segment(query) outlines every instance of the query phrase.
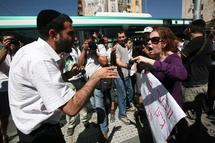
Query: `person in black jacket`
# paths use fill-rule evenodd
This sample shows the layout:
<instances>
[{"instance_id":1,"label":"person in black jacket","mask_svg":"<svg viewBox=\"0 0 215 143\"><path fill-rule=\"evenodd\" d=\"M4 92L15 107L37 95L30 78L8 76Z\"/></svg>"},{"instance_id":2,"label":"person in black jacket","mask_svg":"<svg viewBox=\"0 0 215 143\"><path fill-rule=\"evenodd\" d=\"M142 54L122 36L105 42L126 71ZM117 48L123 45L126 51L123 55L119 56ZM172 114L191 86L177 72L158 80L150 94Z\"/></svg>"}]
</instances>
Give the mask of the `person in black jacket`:
<instances>
[{"instance_id":1,"label":"person in black jacket","mask_svg":"<svg viewBox=\"0 0 215 143\"><path fill-rule=\"evenodd\" d=\"M205 100L207 96L208 84L208 77L209 73L208 68L208 64L210 61L210 56L208 56L211 46L211 41L207 38L205 38L205 29L206 25L205 21L201 19L196 19L198 20L194 20L186 30L187 35L190 39L190 41L184 48L181 52L181 56L188 73L188 77L187 78L183 83L183 97L184 109L187 114L189 118L194 119L199 122L201 122L202 104Z\"/></svg>"},{"instance_id":2,"label":"person in black jacket","mask_svg":"<svg viewBox=\"0 0 215 143\"><path fill-rule=\"evenodd\" d=\"M213 43L212 50L210 54L211 58L211 61L209 67L209 76L208 80L209 78L208 85L208 109L209 109L207 113L208 114L207 118L214 120L215 120L215 111L214 107L215 93L215 75L214 77L215 73L215 27L214 27L211 32L210 34L210 38L211 38Z\"/></svg>"}]
</instances>

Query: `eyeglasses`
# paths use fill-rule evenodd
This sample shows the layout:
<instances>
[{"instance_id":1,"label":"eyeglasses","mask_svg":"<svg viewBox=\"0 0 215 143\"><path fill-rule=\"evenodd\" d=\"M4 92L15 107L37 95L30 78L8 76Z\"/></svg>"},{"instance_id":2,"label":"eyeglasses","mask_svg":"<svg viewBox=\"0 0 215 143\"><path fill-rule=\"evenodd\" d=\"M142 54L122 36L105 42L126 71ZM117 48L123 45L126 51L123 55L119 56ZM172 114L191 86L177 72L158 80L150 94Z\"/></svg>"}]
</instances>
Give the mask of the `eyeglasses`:
<instances>
[{"instance_id":1,"label":"eyeglasses","mask_svg":"<svg viewBox=\"0 0 215 143\"><path fill-rule=\"evenodd\" d=\"M152 44L157 44L162 41L160 37L151 37L153 38L149 38L147 41L147 44L150 40Z\"/></svg>"}]
</instances>

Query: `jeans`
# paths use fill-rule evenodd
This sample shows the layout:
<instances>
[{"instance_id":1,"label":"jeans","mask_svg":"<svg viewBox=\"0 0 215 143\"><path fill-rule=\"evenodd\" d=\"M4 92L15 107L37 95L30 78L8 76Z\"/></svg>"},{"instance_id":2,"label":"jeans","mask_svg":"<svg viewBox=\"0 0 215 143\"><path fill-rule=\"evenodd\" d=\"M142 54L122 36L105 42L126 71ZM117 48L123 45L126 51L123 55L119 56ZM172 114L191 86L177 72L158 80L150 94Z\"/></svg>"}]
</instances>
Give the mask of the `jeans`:
<instances>
[{"instance_id":1,"label":"jeans","mask_svg":"<svg viewBox=\"0 0 215 143\"><path fill-rule=\"evenodd\" d=\"M127 77L123 79L119 78L118 78L114 80L116 87L116 91L118 103L119 112L118 116L119 118L123 117L126 117L127 116L126 111L126 97L128 94L128 99L129 103L132 103L133 101L133 91L130 77Z\"/></svg>"},{"instance_id":2,"label":"jeans","mask_svg":"<svg viewBox=\"0 0 215 143\"><path fill-rule=\"evenodd\" d=\"M102 90L96 89L95 89L93 93L94 93L94 104L96 109L97 115L97 117L98 123L102 132L102 133L106 134L108 131L108 120L104 104L104 94L100 91Z\"/></svg>"}]
</instances>

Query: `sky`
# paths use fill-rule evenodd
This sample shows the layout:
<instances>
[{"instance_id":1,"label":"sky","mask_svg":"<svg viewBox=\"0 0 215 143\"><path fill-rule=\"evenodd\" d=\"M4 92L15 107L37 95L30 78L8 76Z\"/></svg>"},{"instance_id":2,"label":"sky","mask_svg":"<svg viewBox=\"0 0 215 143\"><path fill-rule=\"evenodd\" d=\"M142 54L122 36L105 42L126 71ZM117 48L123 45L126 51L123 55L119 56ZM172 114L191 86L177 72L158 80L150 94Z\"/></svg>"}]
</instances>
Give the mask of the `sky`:
<instances>
[{"instance_id":1,"label":"sky","mask_svg":"<svg viewBox=\"0 0 215 143\"><path fill-rule=\"evenodd\" d=\"M1 0L0 5L0 16L36 16L40 10L45 9L54 9L71 16L76 16L77 14L77 0ZM146 11L152 15L152 17L157 18L181 18L181 14L182 0L142 0L143 6L143 12ZM144 6L144 1L148 2L146 6Z\"/></svg>"}]
</instances>

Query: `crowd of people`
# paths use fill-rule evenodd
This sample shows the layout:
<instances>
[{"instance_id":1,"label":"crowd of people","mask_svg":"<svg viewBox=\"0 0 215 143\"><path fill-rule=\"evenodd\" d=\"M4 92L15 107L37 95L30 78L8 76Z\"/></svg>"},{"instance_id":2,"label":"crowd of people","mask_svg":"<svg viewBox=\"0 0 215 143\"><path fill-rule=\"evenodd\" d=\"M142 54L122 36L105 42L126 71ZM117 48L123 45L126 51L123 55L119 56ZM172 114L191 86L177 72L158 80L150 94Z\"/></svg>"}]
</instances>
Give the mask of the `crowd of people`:
<instances>
[{"instance_id":1,"label":"crowd of people","mask_svg":"<svg viewBox=\"0 0 215 143\"><path fill-rule=\"evenodd\" d=\"M69 16L54 10L42 10L37 17L37 29L40 35L37 41L24 45L15 35L6 33L1 36L0 42L2 46L0 50L0 117L1 124L0 142L8 143L8 138L7 133L8 119L10 112L16 126L20 141L24 143L38 142L39 143L52 142L65 143L59 122L61 118L62 114L66 114L67 124L67 135L72 136L77 125L82 122L85 128L89 128L90 114L94 111L97 115L97 123L101 131L103 141L108 139L109 128L108 115L110 115L110 121L115 122L116 110L118 107L118 119L127 125L131 124L131 120L127 117L127 112L132 112L137 110L136 108L143 104L139 84L141 82L139 77L143 69L152 73L164 86L187 115L176 125L167 141L172 142L171 136L176 136L177 142L185 142L189 133L188 129L190 124L188 120L194 120L197 122L201 122L202 109L208 114L208 118L214 118L215 111L214 106L214 99L215 95L214 88L214 57L215 35L213 30L208 37L205 32L206 25L203 19L194 20L185 30L190 42L179 41L177 36L167 27L146 27L144 31L144 40L136 41L131 37L127 37L126 31L121 31L117 32L116 37L117 41L111 45L108 38L113 38L94 32L86 37L80 47L72 25L73 21Z\"/></svg>"}]
</instances>

